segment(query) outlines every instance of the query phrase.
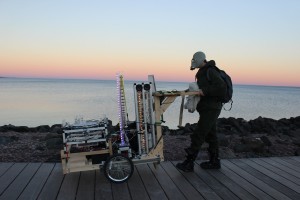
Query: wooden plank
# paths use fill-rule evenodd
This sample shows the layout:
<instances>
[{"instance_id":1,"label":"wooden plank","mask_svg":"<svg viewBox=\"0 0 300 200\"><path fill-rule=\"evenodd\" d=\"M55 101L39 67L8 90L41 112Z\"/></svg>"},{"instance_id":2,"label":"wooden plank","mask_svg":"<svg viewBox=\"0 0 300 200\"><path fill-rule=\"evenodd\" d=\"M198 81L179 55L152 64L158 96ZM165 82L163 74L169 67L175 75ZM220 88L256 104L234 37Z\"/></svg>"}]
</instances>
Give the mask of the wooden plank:
<instances>
[{"instance_id":1,"label":"wooden plank","mask_svg":"<svg viewBox=\"0 0 300 200\"><path fill-rule=\"evenodd\" d=\"M26 167L27 163L16 163L8 169L0 178L0 195L4 192L6 188L10 185L23 169Z\"/></svg>"},{"instance_id":2,"label":"wooden plank","mask_svg":"<svg viewBox=\"0 0 300 200\"><path fill-rule=\"evenodd\" d=\"M25 168L17 177L9 186L5 191L0 198L1 199L17 199L24 189L36 172L41 165L41 163L29 163Z\"/></svg>"},{"instance_id":3,"label":"wooden plank","mask_svg":"<svg viewBox=\"0 0 300 200\"><path fill-rule=\"evenodd\" d=\"M255 197L245 189L244 188L240 186L240 180L237 182L235 182L231 179L222 173L221 174L220 170L207 170L207 171L210 175L214 177L221 183L225 186L237 196L241 199L246 199L248 200L253 199L253 200L257 198Z\"/></svg>"},{"instance_id":4,"label":"wooden plank","mask_svg":"<svg viewBox=\"0 0 300 200\"><path fill-rule=\"evenodd\" d=\"M0 177L14 164L12 163L0 163Z\"/></svg>"},{"instance_id":5,"label":"wooden plank","mask_svg":"<svg viewBox=\"0 0 300 200\"><path fill-rule=\"evenodd\" d=\"M264 167L269 170L289 180L295 183L295 184L299 185L300 181L300 179L288 173L283 170L268 163L263 161L263 160L258 158L256 159L248 159L255 162L263 167Z\"/></svg>"},{"instance_id":6,"label":"wooden plank","mask_svg":"<svg viewBox=\"0 0 300 200\"><path fill-rule=\"evenodd\" d=\"M136 168L145 186L146 191L147 191L150 198L151 199L161 199L159 200L167 199L167 197L163 190L156 179L148 165L137 165Z\"/></svg>"},{"instance_id":7,"label":"wooden plank","mask_svg":"<svg viewBox=\"0 0 300 200\"><path fill-rule=\"evenodd\" d=\"M64 178L62 167L61 163L56 163L43 188L37 199L42 200L54 200L56 199L60 189L62 182Z\"/></svg>"},{"instance_id":8,"label":"wooden plank","mask_svg":"<svg viewBox=\"0 0 300 200\"><path fill-rule=\"evenodd\" d=\"M30 181L28 185L27 185L25 189L19 197L18 199L21 200L36 199L41 191L46 181L54 166L54 164L52 163L45 163L41 165L41 166L38 170L34 176Z\"/></svg>"},{"instance_id":9,"label":"wooden plank","mask_svg":"<svg viewBox=\"0 0 300 200\"><path fill-rule=\"evenodd\" d=\"M289 167L291 165L294 167L290 167L297 171L300 172L300 163L288 157L281 157L280 159L289 164Z\"/></svg>"},{"instance_id":10,"label":"wooden plank","mask_svg":"<svg viewBox=\"0 0 300 200\"><path fill-rule=\"evenodd\" d=\"M153 164L148 164L148 165L152 171L152 172L156 178L166 194L168 198L169 199L176 200L176 199L180 200L185 199L184 195L180 192L180 189L176 186L172 180L165 171L159 163L156 167L156 169Z\"/></svg>"},{"instance_id":11,"label":"wooden plank","mask_svg":"<svg viewBox=\"0 0 300 200\"><path fill-rule=\"evenodd\" d=\"M182 173L182 174L190 183L205 199L210 200L221 200L221 198L217 195L215 191L214 191L202 180L198 177L196 173ZM175 165L179 162L176 161L175 163L175 161L171 163L174 165ZM163 176L162 178L163 180L165 176Z\"/></svg>"},{"instance_id":12,"label":"wooden plank","mask_svg":"<svg viewBox=\"0 0 300 200\"><path fill-rule=\"evenodd\" d=\"M178 169L176 169L174 165L170 162L164 162L160 164L171 178L178 188L184 195L186 199L204 199L200 193L191 185L181 173Z\"/></svg>"},{"instance_id":13,"label":"wooden plank","mask_svg":"<svg viewBox=\"0 0 300 200\"><path fill-rule=\"evenodd\" d=\"M255 185L265 192L269 195L276 199L280 200L285 199L290 199L285 195L279 192L262 181L250 174L244 170L238 167L227 160L222 160L222 165L224 165L230 169L231 169L241 176L242 177L254 185Z\"/></svg>"},{"instance_id":14,"label":"wooden plank","mask_svg":"<svg viewBox=\"0 0 300 200\"><path fill-rule=\"evenodd\" d=\"M273 198L264 192L254 185L250 183L242 177L241 176L237 174L229 168L224 165L223 164L221 170L220 168L220 172L221 172L237 183L246 190L258 199L270 200L273 199Z\"/></svg>"},{"instance_id":15,"label":"wooden plank","mask_svg":"<svg viewBox=\"0 0 300 200\"><path fill-rule=\"evenodd\" d=\"M128 186L131 196L132 199L135 200L139 200L141 199L146 200L150 200L149 196L142 181L142 180L137 171L137 169L135 169L132 176L128 181Z\"/></svg>"},{"instance_id":16,"label":"wooden plank","mask_svg":"<svg viewBox=\"0 0 300 200\"><path fill-rule=\"evenodd\" d=\"M95 170L91 171L85 171L81 172L78 189L77 191L76 200L94 200L95 188L95 174L96 174Z\"/></svg>"},{"instance_id":17,"label":"wooden plank","mask_svg":"<svg viewBox=\"0 0 300 200\"><path fill-rule=\"evenodd\" d=\"M120 200L126 200L131 199L130 193L128 187L127 182L123 182L125 183L121 183L115 184L117 183L112 183L112 187L113 199Z\"/></svg>"},{"instance_id":18,"label":"wooden plank","mask_svg":"<svg viewBox=\"0 0 300 200\"><path fill-rule=\"evenodd\" d=\"M70 199L74 200L76 196L78 185L79 180L80 176L80 172L76 172L72 173L65 175L65 177L63 181L59 192L57 198L59 200L72 200Z\"/></svg>"},{"instance_id":19,"label":"wooden plank","mask_svg":"<svg viewBox=\"0 0 300 200\"><path fill-rule=\"evenodd\" d=\"M294 199L300 199L300 194L291 189L277 181L270 177L262 173L255 169L243 162L241 161L245 159L243 159L237 160L235 159L229 160L236 165L249 173L254 176L261 180L270 186L282 193L288 196L289 198ZM260 194L262 193L258 194L258 197L261 196L266 193ZM242 182L241 185L244 185Z\"/></svg>"},{"instance_id":20,"label":"wooden plank","mask_svg":"<svg viewBox=\"0 0 300 200\"><path fill-rule=\"evenodd\" d=\"M104 175L103 171L97 170L96 171L95 189L95 200L112 200L113 198L112 193L111 182L107 180L105 176Z\"/></svg>"},{"instance_id":21,"label":"wooden plank","mask_svg":"<svg viewBox=\"0 0 300 200\"><path fill-rule=\"evenodd\" d=\"M198 176L201 179L218 194L221 198L226 199L235 200L239 199L238 197L227 188L223 185L207 172L208 171L203 169L199 166L200 162L201 161L196 161L197 165L195 165L194 170L194 171Z\"/></svg>"},{"instance_id":22,"label":"wooden plank","mask_svg":"<svg viewBox=\"0 0 300 200\"><path fill-rule=\"evenodd\" d=\"M267 169L248 159L241 160L253 168L268 176L282 184L286 186L299 193L300 189L300 187L289 180Z\"/></svg>"},{"instance_id":23,"label":"wooden plank","mask_svg":"<svg viewBox=\"0 0 300 200\"><path fill-rule=\"evenodd\" d=\"M289 157L292 159L300 163L300 156L292 156L294 157Z\"/></svg>"},{"instance_id":24,"label":"wooden plank","mask_svg":"<svg viewBox=\"0 0 300 200\"><path fill-rule=\"evenodd\" d=\"M299 192L300 191L300 187L291 181L269 170L256 163L251 160L247 159L243 159L243 163L244 162L255 169L272 178L282 184L288 187L297 192Z\"/></svg>"},{"instance_id":25,"label":"wooden plank","mask_svg":"<svg viewBox=\"0 0 300 200\"><path fill-rule=\"evenodd\" d=\"M265 158L261 160L271 165L288 173L293 176L297 177L299 180L300 176L300 173L280 163L280 160L279 162L270 158ZM300 181L299 182L300 184Z\"/></svg>"}]
</instances>

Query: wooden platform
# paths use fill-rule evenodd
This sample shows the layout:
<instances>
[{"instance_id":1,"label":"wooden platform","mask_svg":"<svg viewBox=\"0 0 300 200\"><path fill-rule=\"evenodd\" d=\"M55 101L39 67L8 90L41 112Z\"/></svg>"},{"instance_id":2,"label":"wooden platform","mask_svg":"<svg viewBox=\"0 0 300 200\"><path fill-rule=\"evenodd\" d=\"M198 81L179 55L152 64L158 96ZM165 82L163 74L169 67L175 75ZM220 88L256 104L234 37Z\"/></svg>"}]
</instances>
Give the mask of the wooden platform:
<instances>
[{"instance_id":1,"label":"wooden platform","mask_svg":"<svg viewBox=\"0 0 300 200\"><path fill-rule=\"evenodd\" d=\"M137 199L135 200L157 199L161 200L168 199L174 200L193 199L197 200L204 199L218 200L223 199L233 200L238 199L273 199L284 200L291 199L300 200L300 157L274 157L272 158L236 159L226 160L222 160L222 169L218 170L202 170L199 166L200 161L197 162L194 173L183 173L175 168L176 162L163 162L155 169L152 164L147 164L137 165L133 175L127 183L119 184L113 184L108 181L100 170L77 172L65 175L62 172L61 164L57 163L0 163L0 199L4 200L25 199L23 200L38 199L60 199L64 200L71 199L103 199L107 200L112 199L118 200Z\"/></svg>"}]
</instances>

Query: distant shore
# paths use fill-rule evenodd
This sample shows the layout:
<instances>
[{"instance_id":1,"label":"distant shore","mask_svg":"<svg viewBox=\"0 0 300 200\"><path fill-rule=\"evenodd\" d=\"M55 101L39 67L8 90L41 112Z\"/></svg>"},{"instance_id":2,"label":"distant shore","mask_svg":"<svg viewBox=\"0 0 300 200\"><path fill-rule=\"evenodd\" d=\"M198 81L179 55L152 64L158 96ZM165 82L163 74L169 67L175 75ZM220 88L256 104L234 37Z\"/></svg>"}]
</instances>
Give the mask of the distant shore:
<instances>
[{"instance_id":1,"label":"distant shore","mask_svg":"<svg viewBox=\"0 0 300 200\"><path fill-rule=\"evenodd\" d=\"M300 156L300 116L297 117L285 118L277 120L260 117L256 119L247 121L241 118L222 118L218 119L217 129L220 148L220 159L256 157L283 156ZM60 150L63 149L62 134L62 128L60 124L50 126L48 125L43 125L35 127L20 126L8 125L0 126L0 162L60 162ZM185 154L183 148L189 146L190 142L190 135L197 124L187 124L183 127L178 129L170 129L166 126L162 126L164 143L164 152L165 160L181 160L185 158ZM197 158L202 160L208 158L206 150L208 144L204 144ZM118 128L110 124L109 129L113 130Z\"/></svg>"}]
</instances>

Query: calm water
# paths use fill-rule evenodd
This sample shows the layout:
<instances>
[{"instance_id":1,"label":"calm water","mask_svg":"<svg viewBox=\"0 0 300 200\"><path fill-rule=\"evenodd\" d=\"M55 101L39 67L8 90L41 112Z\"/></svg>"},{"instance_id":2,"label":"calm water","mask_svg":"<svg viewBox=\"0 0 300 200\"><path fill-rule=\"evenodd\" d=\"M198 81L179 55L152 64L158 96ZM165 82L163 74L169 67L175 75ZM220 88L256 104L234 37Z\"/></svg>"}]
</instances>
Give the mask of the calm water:
<instances>
[{"instance_id":1,"label":"calm water","mask_svg":"<svg viewBox=\"0 0 300 200\"><path fill-rule=\"evenodd\" d=\"M75 117L79 116L85 119L98 119L105 116L112 120L114 125L118 123L117 95L116 88L116 81L98 80L75 80L53 79L34 79L12 78L0 78L0 126L8 124L29 126L50 125L62 123L62 121L73 122ZM247 120L254 119L260 116L276 119L294 117L300 115L300 88L294 87L277 87L236 85L234 88L233 107L231 111L225 111L223 110L220 117L228 117L243 118ZM176 128L179 121L179 113L181 98L177 98L175 102L168 109L164 115L165 124L171 128ZM135 115L133 93L133 85L134 81L125 81L125 90L128 114L130 120L135 120ZM188 88L188 83L156 82L157 90L184 90ZM183 116L183 124L196 122L198 118L197 112L193 113L189 113L185 110ZM141 83L140 80L135 83Z\"/></svg>"}]
</instances>

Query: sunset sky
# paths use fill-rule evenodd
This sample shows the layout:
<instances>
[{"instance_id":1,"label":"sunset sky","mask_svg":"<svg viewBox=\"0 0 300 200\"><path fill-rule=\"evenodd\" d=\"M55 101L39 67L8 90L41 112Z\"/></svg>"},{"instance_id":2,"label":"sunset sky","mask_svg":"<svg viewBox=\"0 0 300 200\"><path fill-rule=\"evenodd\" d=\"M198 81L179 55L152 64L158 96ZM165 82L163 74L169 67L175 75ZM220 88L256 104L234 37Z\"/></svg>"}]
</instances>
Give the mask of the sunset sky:
<instances>
[{"instance_id":1,"label":"sunset sky","mask_svg":"<svg viewBox=\"0 0 300 200\"><path fill-rule=\"evenodd\" d=\"M214 59L218 66L230 74L235 84L275 85L290 86L300 86L300 0L253 0L249 1L235 0L217 0L211 1L193 0L163 0L159 1L133 0L106 1L99 0L0 0L0 77L32 77L102 79L115 79L116 73L123 73L125 80L140 80L147 79L147 74L153 74L158 81L194 81L195 71L189 71L191 58L195 52L200 50L206 53L208 60Z\"/></svg>"}]
</instances>

